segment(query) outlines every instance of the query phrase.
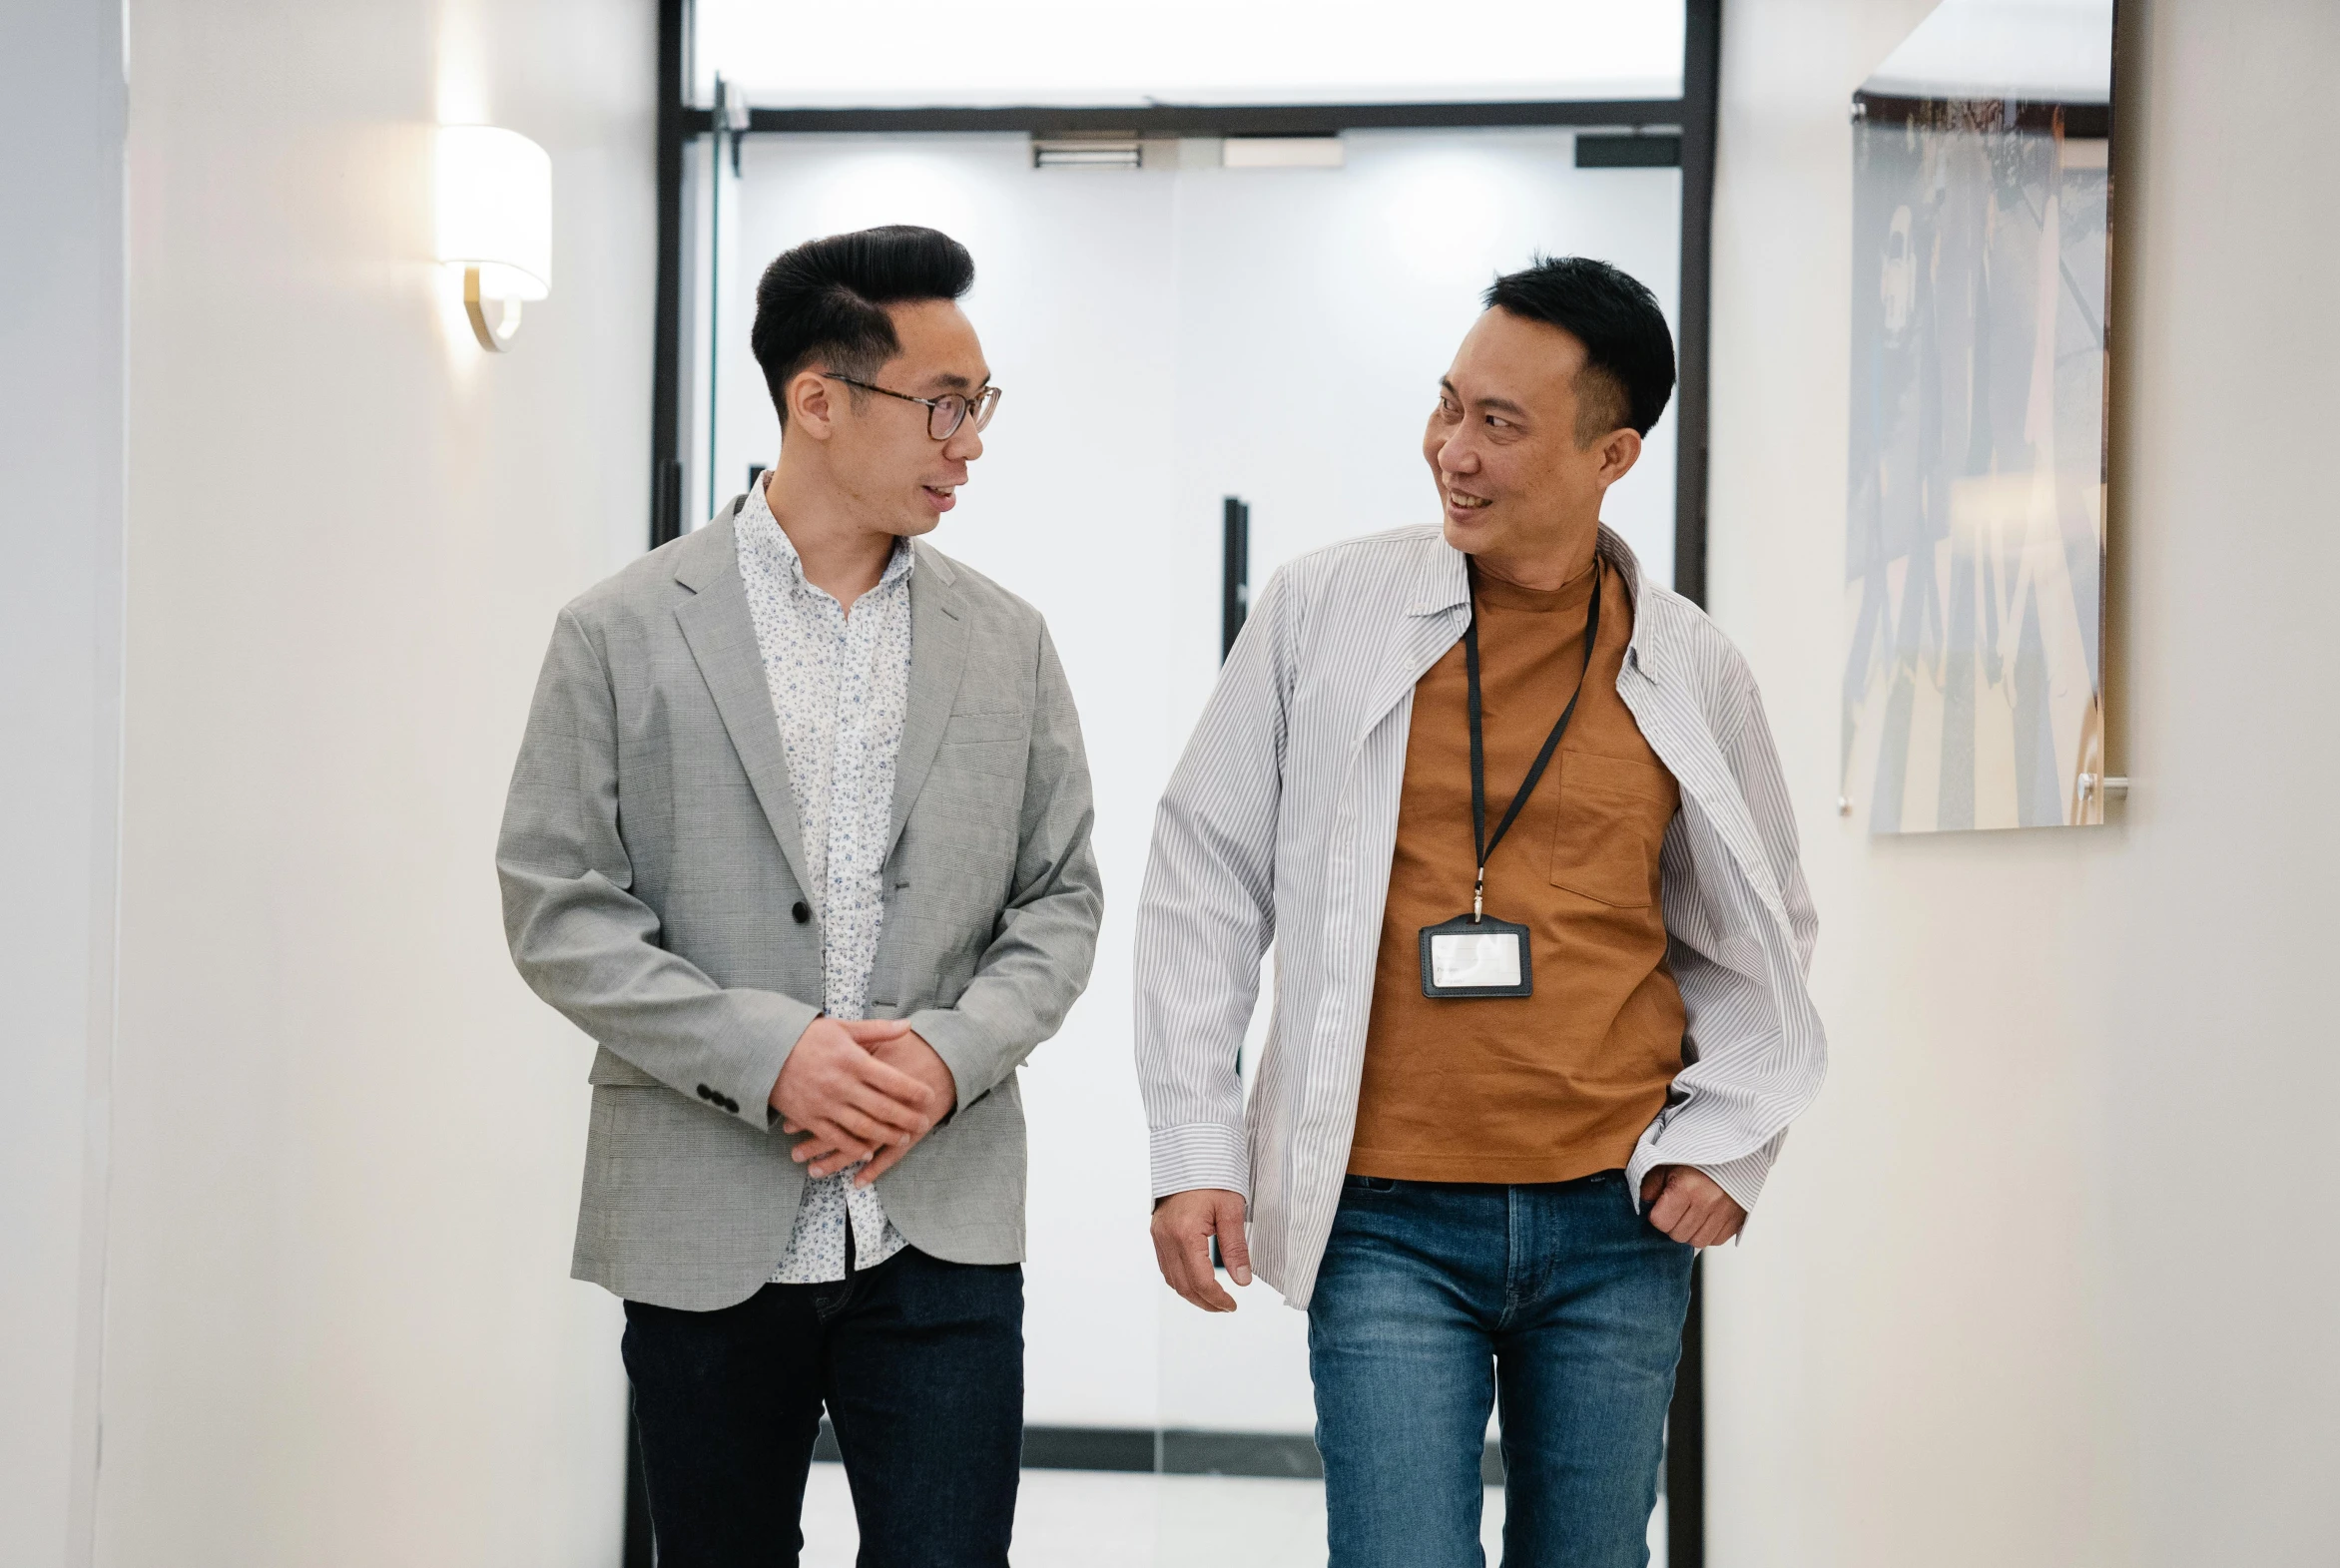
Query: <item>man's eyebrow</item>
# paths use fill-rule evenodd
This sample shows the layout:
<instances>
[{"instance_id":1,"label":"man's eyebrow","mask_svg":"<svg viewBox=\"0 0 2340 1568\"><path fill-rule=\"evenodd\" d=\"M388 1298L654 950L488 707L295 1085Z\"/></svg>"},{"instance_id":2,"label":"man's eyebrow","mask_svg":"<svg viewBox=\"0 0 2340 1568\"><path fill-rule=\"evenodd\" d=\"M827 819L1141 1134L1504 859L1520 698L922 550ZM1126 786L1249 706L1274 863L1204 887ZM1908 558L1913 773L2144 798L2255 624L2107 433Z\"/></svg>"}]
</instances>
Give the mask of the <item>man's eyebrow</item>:
<instances>
[{"instance_id":1,"label":"man's eyebrow","mask_svg":"<svg viewBox=\"0 0 2340 1568\"><path fill-rule=\"evenodd\" d=\"M1473 406L1512 414L1524 417L1527 411L1523 406L1509 399L1498 397L1482 397L1475 400ZM1464 400L1449 378L1442 377L1439 384L1443 391L1458 402Z\"/></svg>"},{"instance_id":2,"label":"man's eyebrow","mask_svg":"<svg viewBox=\"0 0 2340 1568\"><path fill-rule=\"evenodd\" d=\"M952 391L967 391L988 383L990 373L986 369L981 380L973 381L962 375L946 372L933 377L930 384Z\"/></svg>"}]
</instances>

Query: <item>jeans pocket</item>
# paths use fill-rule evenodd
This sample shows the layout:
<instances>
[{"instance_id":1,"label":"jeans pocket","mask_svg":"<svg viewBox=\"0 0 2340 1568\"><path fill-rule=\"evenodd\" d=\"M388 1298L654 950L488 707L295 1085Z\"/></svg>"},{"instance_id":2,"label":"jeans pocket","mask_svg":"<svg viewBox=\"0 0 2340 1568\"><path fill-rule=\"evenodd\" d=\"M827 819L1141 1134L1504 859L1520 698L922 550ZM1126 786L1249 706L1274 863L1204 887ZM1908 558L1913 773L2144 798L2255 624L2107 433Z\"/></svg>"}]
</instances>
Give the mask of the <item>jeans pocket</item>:
<instances>
[{"instance_id":1,"label":"jeans pocket","mask_svg":"<svg viewBox=\"0 0 2340 1568\"><path fill-rule=\"evenodd\" d=\"M1379 1195L1387 1195L1395 1192L1399 1185L1397 1179L1350 1174L1344 1176L1344 1188L1345 1192Z\"/></svg>"}]
</instances>

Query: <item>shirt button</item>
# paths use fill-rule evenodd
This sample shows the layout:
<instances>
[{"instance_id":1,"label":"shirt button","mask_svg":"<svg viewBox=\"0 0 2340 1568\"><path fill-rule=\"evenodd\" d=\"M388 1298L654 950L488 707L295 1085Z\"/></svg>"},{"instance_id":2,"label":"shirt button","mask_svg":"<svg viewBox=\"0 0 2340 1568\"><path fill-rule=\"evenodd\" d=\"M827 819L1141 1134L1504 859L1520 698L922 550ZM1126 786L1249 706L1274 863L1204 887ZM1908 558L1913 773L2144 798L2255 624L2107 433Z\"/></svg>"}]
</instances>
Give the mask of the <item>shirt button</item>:
<instances>
[{"instance_id":1,"label":"shirt button","mask_svg":"<svg viewBox=\"0 0 2340 1568\"><path fill-rule=\"evenodd\" d=\"M796 923L803 924L809 922L811 912L808 904L802 900L798 900L793 905L791 911L792 917Z\"/></svg>"}]
</instances>

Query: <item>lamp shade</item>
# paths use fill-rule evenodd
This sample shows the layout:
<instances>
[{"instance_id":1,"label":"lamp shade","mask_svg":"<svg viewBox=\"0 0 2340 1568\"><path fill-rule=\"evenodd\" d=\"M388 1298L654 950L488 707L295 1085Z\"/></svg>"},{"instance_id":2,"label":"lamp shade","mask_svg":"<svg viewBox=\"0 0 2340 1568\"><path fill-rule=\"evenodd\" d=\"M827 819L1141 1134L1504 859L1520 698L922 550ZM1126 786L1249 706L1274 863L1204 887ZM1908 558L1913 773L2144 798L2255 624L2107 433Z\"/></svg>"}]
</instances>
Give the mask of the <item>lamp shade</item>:
<instances>
[{"instance_id":1,"label":"lamp shade","mask_svg":"<svg viewBox=\"0 0 2340 1568\"><path fill-rule=\"evenodd\" d=\"M548 154L531 140L507 130L481 126L440 127L435 158L437 260L450 265L479 268L479 292L490 298L538 300L549 294L551 239L551 172Z\"/></svg>"}]
</instances>

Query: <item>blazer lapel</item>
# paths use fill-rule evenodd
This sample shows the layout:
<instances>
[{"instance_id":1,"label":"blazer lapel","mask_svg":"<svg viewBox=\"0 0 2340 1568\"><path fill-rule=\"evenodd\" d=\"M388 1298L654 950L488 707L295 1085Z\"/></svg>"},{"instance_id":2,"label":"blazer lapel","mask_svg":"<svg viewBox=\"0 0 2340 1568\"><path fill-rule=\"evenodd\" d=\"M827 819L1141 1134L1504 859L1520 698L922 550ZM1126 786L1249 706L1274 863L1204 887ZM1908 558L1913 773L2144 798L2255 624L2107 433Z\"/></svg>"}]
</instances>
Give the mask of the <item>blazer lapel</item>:
<instances>
[{"instance_id":1,"label":"blazer lapel","mask_svg":"<svg viewBox=\"0 0 2340 1568\"><path fill-rule=\"evenodd\" d=\"M911 661L902 733L896 760L891 821L884 852L888 857L901 834L936 756L965 668L968 634L951 564L935 550L913 541L916 557L910 577Z\"/></svg>"},{"instance_id":2,"label":"blazer lapel","mask_svg":"<svg viewBox=\"0 0 2340 1568\"><path fill-rule=\"evenodd\" d=\"M695 594L676 609L676 620L715 702L731 742L800 887L810 888L799 819L771 695L738 567L732 517L727 516L690 537L707 539L706 547L677 562L676 578Z\"/></svg>"}]
</instances>

